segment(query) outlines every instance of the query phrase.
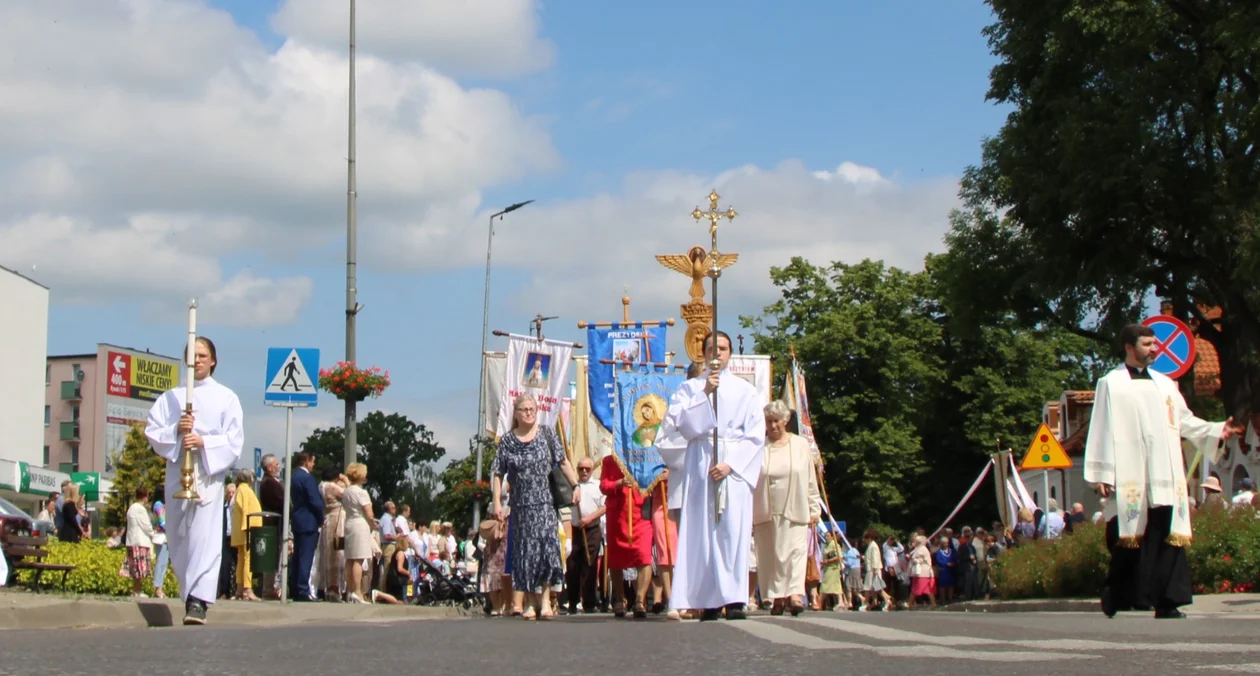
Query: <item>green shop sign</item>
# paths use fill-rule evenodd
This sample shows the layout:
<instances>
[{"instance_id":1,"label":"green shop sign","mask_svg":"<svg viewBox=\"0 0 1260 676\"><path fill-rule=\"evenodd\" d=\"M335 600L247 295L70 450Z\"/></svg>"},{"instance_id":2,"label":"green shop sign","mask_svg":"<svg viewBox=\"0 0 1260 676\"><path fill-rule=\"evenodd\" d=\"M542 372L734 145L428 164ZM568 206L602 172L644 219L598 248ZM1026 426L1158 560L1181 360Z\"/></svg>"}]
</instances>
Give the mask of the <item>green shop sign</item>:
<instances>
[{"instance_id":1,"label":"green shop sign","mask_svg":"<svg viewBox=\"0 0 1260 676\"><path fill-rule=\"evenodd\" d=\"M99 473L93 472L76 472L69 475L70 481L78 486L81 494L87 502L95 502L99 501L100 489L100 478Z\"/></svg>"}]
</instances>

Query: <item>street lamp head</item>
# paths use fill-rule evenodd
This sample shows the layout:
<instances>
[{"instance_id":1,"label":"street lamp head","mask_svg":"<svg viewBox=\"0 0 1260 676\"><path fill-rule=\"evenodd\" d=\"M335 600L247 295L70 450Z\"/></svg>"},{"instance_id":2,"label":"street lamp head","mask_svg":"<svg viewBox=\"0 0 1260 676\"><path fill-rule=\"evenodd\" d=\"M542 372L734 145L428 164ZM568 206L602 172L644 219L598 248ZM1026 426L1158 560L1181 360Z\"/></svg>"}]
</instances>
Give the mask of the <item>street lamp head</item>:
<instances>
[{"instance_id":1,"label":"street lamp head","mask_svg":"<svg viewBox=\"0 0 1260 676\"><path fill-rule=\"evenodd\" d=\"M503 214L509 213L525 206L535 201L531 199L526 201L514 204L510 206L503 210Z\"/></svg>"}]
</instances>

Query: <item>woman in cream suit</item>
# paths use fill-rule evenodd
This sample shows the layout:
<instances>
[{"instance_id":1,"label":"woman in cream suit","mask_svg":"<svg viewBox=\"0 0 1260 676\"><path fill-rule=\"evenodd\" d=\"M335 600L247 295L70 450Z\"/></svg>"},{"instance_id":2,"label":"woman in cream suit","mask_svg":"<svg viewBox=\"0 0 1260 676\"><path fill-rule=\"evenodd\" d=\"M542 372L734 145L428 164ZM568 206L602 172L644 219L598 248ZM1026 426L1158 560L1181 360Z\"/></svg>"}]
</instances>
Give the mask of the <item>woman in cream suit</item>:
<instances>
[{"instance_id":1,"label":"woman in cream suit","mask_svg":"<svg viewBox=\"0 0 1260 676\"><path fill-rule=\"evenodd\" d=\"M820 517L819 492L813 460L808 444L803 437L785 431L791 412L784 402L775 400L765 407L766 439L762 470L754 496L754 539L757 551L758 578L764 598L773 599L771 614L782 615L786 604L794 617L804 610L805 581L809 538Z\"/></svg>"}]
</instances>

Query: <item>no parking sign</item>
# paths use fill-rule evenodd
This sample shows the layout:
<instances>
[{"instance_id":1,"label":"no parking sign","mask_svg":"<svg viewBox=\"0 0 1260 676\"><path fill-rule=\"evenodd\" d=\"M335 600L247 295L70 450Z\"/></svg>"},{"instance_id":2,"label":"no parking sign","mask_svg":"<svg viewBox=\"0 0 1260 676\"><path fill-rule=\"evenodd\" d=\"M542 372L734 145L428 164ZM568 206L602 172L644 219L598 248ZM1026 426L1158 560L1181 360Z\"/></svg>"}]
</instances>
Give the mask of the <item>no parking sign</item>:
<instances>
[{"instance_id":1,"label":"no parking sign","mask_svg":"<svg viewBox=\"0 0 1260 676\"><path fill-rule=\"evenodd\" d=\"M1189 327L1181 321L1173 317L1160 315L1146 319L1142 323L1154 330L1156 342L1156 357L1150 368L1171 378L1178 379L1190 371L1196 357L1196 348L1195 339Z\"/></svg>"}]
</instances>

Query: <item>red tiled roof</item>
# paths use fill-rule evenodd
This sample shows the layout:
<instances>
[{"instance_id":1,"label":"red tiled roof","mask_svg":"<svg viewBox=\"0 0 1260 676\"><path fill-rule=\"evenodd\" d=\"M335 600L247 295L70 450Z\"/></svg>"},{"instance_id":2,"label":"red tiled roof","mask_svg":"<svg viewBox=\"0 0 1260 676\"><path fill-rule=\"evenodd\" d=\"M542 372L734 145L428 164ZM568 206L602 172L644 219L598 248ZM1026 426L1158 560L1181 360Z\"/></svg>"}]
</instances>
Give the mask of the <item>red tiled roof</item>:
<instances>
[{"instance_id":1,"label":"red tiled roof","mask_svg":"<svg viewBox=\"0 0 1260 676\"><path fill-rule=\"evenodd\" d=\"M1220 377L1220 365L1219 356L1213 344L1202 337L1196 337L1196 358L1193 367L1194 387L1196 395L1205 397L1215 395L1221 386Z\"/></svg>"},{"instance_id":2,"label":"red tiled roof","mask_svg":"<svg viewBox=\"0 0 1260 676\"><path fill-rule=\"evenodd\" d=\"M1064 392L1065 398L1070 402L1081 404L1089 404L1093 403L1095 394L1094 390L1088 390L1084 391L1068 391Z\"/></svg>"}]
</instances>

